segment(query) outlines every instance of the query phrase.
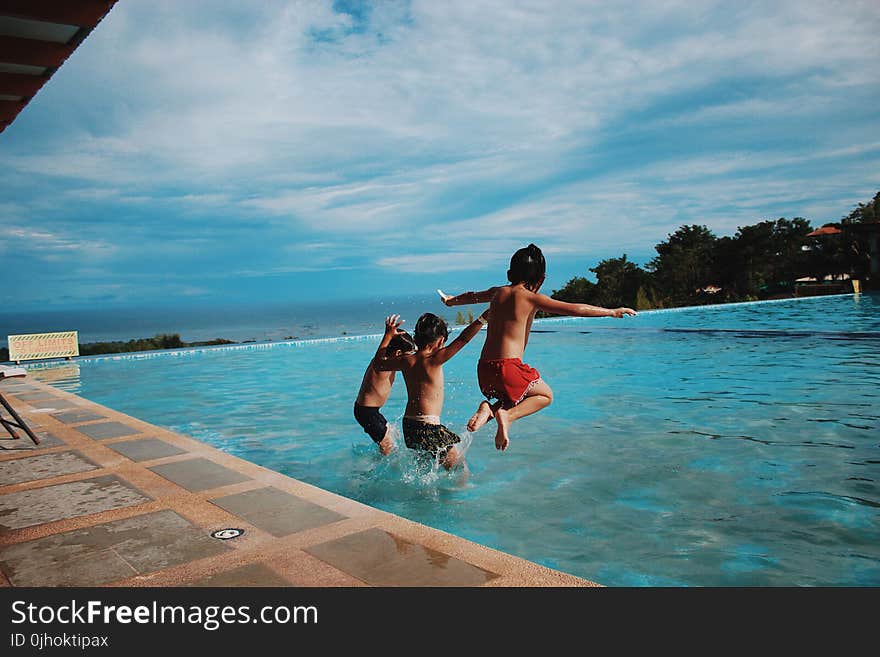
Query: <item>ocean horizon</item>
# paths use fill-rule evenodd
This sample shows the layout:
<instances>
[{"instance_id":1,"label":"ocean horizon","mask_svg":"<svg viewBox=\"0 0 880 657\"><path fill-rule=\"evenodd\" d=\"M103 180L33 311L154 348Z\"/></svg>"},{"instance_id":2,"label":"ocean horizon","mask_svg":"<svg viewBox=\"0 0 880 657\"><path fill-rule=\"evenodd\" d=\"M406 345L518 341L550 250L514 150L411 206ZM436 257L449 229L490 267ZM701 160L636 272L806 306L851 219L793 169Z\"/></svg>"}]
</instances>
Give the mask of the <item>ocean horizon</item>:
<instances>
[{"instance_id":1,"label":"ocean horizon","mask_svg":"<svg viewBox=\"0 0 880 657\"><path fill-rule=\"evenodd\" d=\"M420 314L432 312L446 319L452 327L459 311L479 314L478 306L451 308L444 306L435 294L339 301L320 301L200 304L165 306L125 306L93 308L21 311L17 312L0 311L0 346L8 346L8 335L68 331L77 331L80 343L123 341L152 337L159 334L179 334L184 342L206 341L220 338L238 342L325 338L346 335L357 335L382 333L385 316L398 313L405 321L403 328L411 331Z\"/></svg>"},{"instance_id":2,"label":"ocean horizon","mask_svg":"<svg viewBox=\"0 0 880 657\"><path fill-rule=\"evenodd\" d=\"M0 347L8 346L8 335L69 331L77 331L80 344L99 342L122 342L164 334L179 334L182 341L190 343L224 339L237 343L282 341L294 339L305 340L382 334L385 318L398 313L405 321L403 328L412 331L418 318L424 313L431 312L443 317L451 328L456 326L459 312L476 316L484 309L480 304L452 308L444 306L435 294L340 301L320 301L207 304L180 306L106 307L102 308L8 312L0 311ZM823 297L790 298L713 304L698 307L707 312L722 312L724 308L804 301L815 302ZM686 306L640 311L651 315L681 312L693 307ZM541 321L565 320L571 318L559 317ZM833 296L852 296L848 293Z\"/></svg>"}]
</instances>

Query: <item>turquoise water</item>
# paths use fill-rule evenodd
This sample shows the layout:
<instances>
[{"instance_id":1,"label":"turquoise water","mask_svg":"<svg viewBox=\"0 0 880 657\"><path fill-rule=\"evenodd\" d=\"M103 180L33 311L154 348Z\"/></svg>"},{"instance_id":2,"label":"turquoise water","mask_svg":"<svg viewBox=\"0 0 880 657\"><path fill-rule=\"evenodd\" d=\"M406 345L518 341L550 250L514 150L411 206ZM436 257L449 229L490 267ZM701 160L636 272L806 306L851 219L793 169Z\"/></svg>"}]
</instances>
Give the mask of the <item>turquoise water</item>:
<instances>
[{"instance_id":1,"label":"turquoise water","mask_svg":"<svg viewBox=\"0 0 880 657\"><path fill-rule=\"evenodd\" d=\"M81 360L32 373L94 401L194 437L226 451L345 496L528 559L611 586L679 586L880 585L880 298L863 294L645 313L627 319L554 319L537 323L525 359L540 370L557 395L553 406L512 425L511 446L504 454L494 449L492 423L474 435L467 457L470 471L467 479L420 467L405 448L384 460L351 416L351 406L377 337ZM479 399L475 371L482 340L480 335L446 366L447 391L443 422L461 434ZM400 418L405 402L404 387L397 385L385 409L388 419Z\"/></svg>"}]
</instances>

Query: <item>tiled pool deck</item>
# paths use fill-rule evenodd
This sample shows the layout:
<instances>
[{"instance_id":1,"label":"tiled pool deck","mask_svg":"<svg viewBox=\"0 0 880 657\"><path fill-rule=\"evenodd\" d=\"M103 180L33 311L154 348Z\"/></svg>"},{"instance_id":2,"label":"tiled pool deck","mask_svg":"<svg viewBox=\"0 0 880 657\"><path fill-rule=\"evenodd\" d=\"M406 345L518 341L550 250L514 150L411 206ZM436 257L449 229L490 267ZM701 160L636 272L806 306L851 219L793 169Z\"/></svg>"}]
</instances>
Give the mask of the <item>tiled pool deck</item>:
<instances>
[{"instance_id":1,"label":"tiled pool deck","mask_svg":"<svg viewBox=\"0 0 880 657\"><path fill-rule=\"evenodd\" d=\"M26 377L0 380L0 392L42 440L38 447L20 430L18 441L0 432L0 586L290 586L294 587L415 586L592 586L596 584L486 547L356 502L237 458L195 440L157 427ZM243 535L226 541L211 537L212 531L231 527L245 530Z\"/></svg>"}]
</instances>

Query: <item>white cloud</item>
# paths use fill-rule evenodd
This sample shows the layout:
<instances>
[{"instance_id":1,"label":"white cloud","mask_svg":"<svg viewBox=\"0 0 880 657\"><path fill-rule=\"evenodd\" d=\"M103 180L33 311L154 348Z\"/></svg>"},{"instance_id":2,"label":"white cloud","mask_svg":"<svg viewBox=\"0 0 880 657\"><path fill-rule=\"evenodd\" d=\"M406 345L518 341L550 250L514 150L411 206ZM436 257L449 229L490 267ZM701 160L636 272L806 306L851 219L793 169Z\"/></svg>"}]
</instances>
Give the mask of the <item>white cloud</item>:
<instances>
[{"instance_id":1,"label":"white cloud","mask_svg":"<svg viewBox=\"0 0 880 657\"><path fill-rule=\"evenodd\" d=\"M19 251L26 252L33 258L48 260L57 260L64 257L82 257L94 259L109 256L115 251L115 247L106 241L81 239L68 234L63 234L58 232L15 225L0 225L0 244L9 251Z\"/></svg>"},{"instance_id":2,"label":"white cloud","mask_svg":"<svg viewBox=\"0 0 880 657\"><path fill-rule=\"evenodd\" d=\"M0 169L16 175L0 180L0 192L13 199L13 179L40 191L0 207L0 235L36 243L38 239L9 232L26 217L49 232L50 251L104 252L132 236L70 238L98 204L114 203L144 228L179 227L184 219L212 226L260 223L267 246L293 258L298 240L335 246L302 252L304 262L241 262L244 275L341 267L353 253L379 252L378 265L407 272L448 271L504 260L528 240L558 255L649 248L683 223L706 223L719 233L761 219L764 213L828 212L874 194L878 183L877 118L847 118L877 102L876 62L880 60L880 10L872 2L806 3L622 2L507 0L376 3L366 26L333 9L332 1L222 3L129 0L118 4L34 101L65 108L66 123L49 138L38 131L0 151ZM185 239L160 251L184 259L187 249L207 249L220 239ZM805 122L797 141L778 135L779 125L798 118ZM730 130L734 137L707 150L700 143Z\"/></svg>"},{"instance_id":3,"label":"white cloud","mask_svg":"<svg viewBox=\"0 0 880 657\"><path fill-rule=\"evenodd\" d=\"M330 9L330 2L254 4L254 30L217 30L197 8L181 12L178 3L130 2L116 7L89 40L77 62L97 80L110 80L109 90L91 90L126 106L126 118L112 136L76 135L62 152L16 156L10 164L24 171L128 183L149 175L164 183L183 173L197 182L239 175L273 175L292 167L317 178L341 164L346 167L363 155L406 164L417 143L430 154L462 160L479 153L566 147L565 139L576 134L580 140L623 111L646 106L657 96L695 88L728 74L792 74L818 68L826 72L862 70L879 54L871 28L878 18L868 5L852 5L845 11L793 3L759 4L715 18L717 7L604 3L414 2L405 23L392 8L374 13L372 29L323 44L313 41L315 32L344 28L351 19ZM747 115L757 108L776 109L775 100L751 99L724 107L725 114Z\"/></svg>"},{"instance_id":4,"label":"white cloud","mask_svg":"<svg viewBox=\"0 0 880 657\"><path fill-rule=\"evenodd\" d=\"M455 271L477 271L485 269L485 262L496 259L495 254L486 252L478 253L464 253L460 251L442 253L416 254L383 257L377 260L377 264L381 267L405 273L435 273Z\"/></svg>"}]
</instances>

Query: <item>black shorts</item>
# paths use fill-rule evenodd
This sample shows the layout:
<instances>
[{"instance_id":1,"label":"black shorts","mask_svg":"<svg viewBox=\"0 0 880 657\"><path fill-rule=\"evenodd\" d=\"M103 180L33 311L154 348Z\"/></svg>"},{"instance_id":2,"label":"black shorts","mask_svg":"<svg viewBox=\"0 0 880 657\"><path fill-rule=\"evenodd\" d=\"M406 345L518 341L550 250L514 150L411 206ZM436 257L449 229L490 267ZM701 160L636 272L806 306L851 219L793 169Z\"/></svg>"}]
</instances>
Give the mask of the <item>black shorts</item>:
<instances>
[{"instance_id":1,"label":"black shorts","mask_svg":"<svg viewBox=\"0 0 880 657\"><path fill-rule=\"evenodd\" d=\"M367 434L371 437L374 442L379 443L384 439L387 428L387 421L380 411L380 407L375 407L363 406L355 402L354 407L354 417Z\"/></svg>"},{"instance_id":2,"label":"black shorts","mask_svg":"<svg viewBox=\"0 0 880 657\"><path fill-rule=\"evenodd\" d=\"M427 451L442 459L452 445L460 442L460 437L441 424L430 424L404 417L402 421L404 440L407 447L411 449Z\"/></svg>"}]
</instances>

